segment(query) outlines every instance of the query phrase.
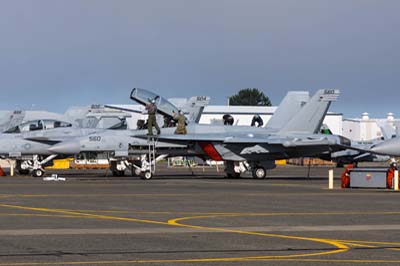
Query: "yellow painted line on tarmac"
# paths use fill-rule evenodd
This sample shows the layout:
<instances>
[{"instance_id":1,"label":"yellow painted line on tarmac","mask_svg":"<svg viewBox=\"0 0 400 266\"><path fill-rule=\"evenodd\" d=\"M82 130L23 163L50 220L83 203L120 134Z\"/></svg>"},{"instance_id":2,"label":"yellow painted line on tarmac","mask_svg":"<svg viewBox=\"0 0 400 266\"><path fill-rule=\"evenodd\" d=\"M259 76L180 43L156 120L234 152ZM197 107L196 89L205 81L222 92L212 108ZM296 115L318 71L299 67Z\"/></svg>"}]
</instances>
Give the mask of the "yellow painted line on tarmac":
<instances>
[{"instance_id":1,"label":"yellow painted line on tarmac","mask_svg":"<svg viewBox=\"0 0 400 266\"><path fill-rule=\"evenodd\" d=\"M150 212L131 210L80 210L60 209L56 209L54 210L67 211L85 212L90 213L110 213L131 214L151 214L170 215L183 214L204 215L234 215L238 213L234 213L214 212L209 213L207 212L195 212L175 211L154 212Z\"/></svg>"},{"instance_id":2,"label":"yellow painted line on tarmac","mask_svg":"<svg viewBox=\"0 0 400 266\"><path fill-rule=\"evenodd\" d=\"M207 216L185 217L168 220L168 224L189 228L198 229L202 229L215 231L228 233L232 233L246 235L262 236L267 237L287 239L304 241L317 242L322 243L336 247L336 249L330 251L313 253L299 254L283 256L269 256L251 257L254 258L271 258L269 257L278 258L290 258L301 257L318 256L335 254L345 252L349 250L349 247L339 242L325 239L317 238L312 238L292 236L274 234L270 234L257 232L251 232L221 228L207 227L191 225L180 223L183 221L198 219L218 218L223 216L212 215L214 216ZM229 217L233 217L230 214Z\"/></svg>"},{"instance_id":3,"label":"yellow painted line on tarmac","mask_svg":"<svg viewBox=\"0 0 400 266\"><path fill-rule=\"evenodd\" d=\"M233 213L228 212L224 213L225 212L189 212L181 211L183 212L178 211L152 212L147 212L131 210L80 210L58 209L53 210L66 211L84 212L93 213L118 213L127 214L131 213L142 214L180 214L201 215L208 216L212 215L225 217L223 216L261 216L259 217L266 216L311 216L334 215L400 215L400 212L396 212L390 211L386 212L382 211L374 212L356 212L358 211L352 212L317 212L313 213L307 212L275 213L256 213L248 212L250 213L242 212L244 213L236 212L231 212Z\"/></svg>"},{"instance_id":4,"label":"yellow painted line on tarmac","mask_svg":"<svg viewBox=\"0 0 400 266\"><path fill-rule=\"evenodd\" d=\"M338 241L344 244L346 244L352 246L364 247L374 249L381 248L380 245L385 245L400 246L400 243L396 242L381 242L363 241L352 240L346 241L339 240L335 240L333 241ZM385 248L383 249L394 251L400 251L400 248ZM365 245L368 244L375 244L375 246L369 245ZM364 244L359 244L362 243Z\"/></svg>"},{"instance_id":5,"label":"yellow painted line on tarmac","mask_svg":"<svg viewBox=\"0 0 400 266\"><path fill-rule=\"evenodd\" d=\"M83 213L74 211L63 211L55 209L41 208L29 207L14 205L4 204L0 204L0 207L16 209L25 210L44 212L54 213L58 213L70 215L74 215L75 217L73 218L79 218L84 217L100 219L109 220L127 221L134 222L147 223L149 224L168 225L168 223L164 222L150 220L131 218L119 217L109 216L94 214Z\"/></svg>"},{"instance_id":6,"label":"yellow painted line on tarmac","mask_svg":"<svg viewBox=\"0 0 400 266\"><path fill-rule=\"evenodd\" d=\"M0 213L0 216L7 217L7 216L12 217L46 217L63 218L80 218L80 216L74 215L61 215L39 214L26 214L8 213Z\"/></svg>"},{"instance_id":7,"label":"yellow painted line on tarmac","mask_svg":"<svg viewBox=\"0 0 400 266\"><path fill-rule=\"evenodd\" d=\"M27 266L50 265L88 265L115 264L119 265L126 264L133 264L156 263L198 263L221 262L249 262L262 261L289 262L300 263L298 262L331 263L348 263L355 264L353 263L362 264L394 264L398 265L400 262L400 260L360 260L352 259L354 260L338 259L292 259L268 258L262 259L242 258L234 259L226 258L222 258L217 260L199 259L177 260L141 260L107 261L91 261L83 262L85 261L55 262L38 262L4 263L0 263L0 266Z\"/></svg>"},{"instance_id":8,"label":"yellow painted line on tarmac","mask_svg":"<svg viewBox=\"0 0 400 266\"><path fill-rule=\"evenodd\" d=\"M199 229L207 231L212 231L257 236L278 238L316 242L334 246L334 250L323 252L276 256L262 256L250 257L228 258L214 258L198 259L176 260L158 260L136 261L128 261L125 263L133 263L145 262L149 263L176 262L212 262L229 261L268 260L284 260L294 258L301 258L315 256L331 255L345 252L349 250L349 245L354 246L360 246L371 248L376 246L364 245L365 244L389 244L394 245L400 243L388 242L357 241L355 240L334 240L293 236L270 234L255 232L249 232L238 230L191 225L180 223L183 221L198 219L220 218L225 217L252 216L294 215L332 215L339 214L343 215L356 214L397 214L400 212L364 212L310 213L245 213L223 214L219 214L185 217L172 219L167 222L163 222L151 220L131 218L108 216L95 214L85 213L78 211L70 211L54 209L29 207L5 204L0 204L0 207L25 210L58 213L65 214L72 218L80 218L84 217L88 218L114 220L166 225L170 225L195 229ZM384 262L393 263L393 261L374 261L352 260L347 261L341 260L336 262L351 262L364 263ZM45 264L24 264L27 265L47 265ZM316 262L324 262L324 260L316 260ZM78 262L81 264L91 264L84 262ZM96 262L97 265L105 262ZM79 264L73 262L68 264ZM327 263L332 260L326 260ZM115 263L124 263L119 261Z\"/></svg>"},{"instance_id":9,"label":"yellow painted line on tarmac","mask_svg":"<svg viewBox=\"0 0 400 266\"><path fill-rule=\"evenodd\" d=\"M369 241L365 241L351 240L347 240L331 239L334 241L345 242L352 243L367 244L384 245L400 245L400 242L385 242Z\"/></svg>"},{"instance_id":10,"label":"yellow painted line on tarmac","mask_svg":"<svg viewBox=\"0 0 400 266\"><path fill-rule=\"evenodd\" d=\"M370 249L374 248L377 248L377 246L366 245L364 244L360 244L349 242L340 241L340 243L341 243L352 246L357 247L361 247L372 248Z\"/></svg>"},{"instance_id":11,"label":"yellow painted line on tarmac","mask_svg":"<svg viewBox=\"0 0 400 266\"><path fill-rule=\"evenodd\" d=\"M164 222L132 218L118 217L101 215L84 213L73 211L66 211L43 208L28 207L15 205L4 204L0 204L0 207L16 209L35 211L76 215L85 217L110 220L127 221L144 223L175 226L182 227L199 229L207 231L230 233L246 235L260 236L304 241L317 242L327 244L335 247L335 249L330 251L313 253L307 253L283 256L267 256L247 257L244 259L254 259L277 258L289 258L304 257L326 255L336 254L348 251L349 247L339 242L323 239L291 236L272 234L250 232L220 228L187 225L179 223L180 221L195 219L216 217L216 215L210 216L206 216L186 217L173 219L166 222ZM243 258L208 258L210 259L205 259L193 261L194 262L198 262L205 261L203 262L218 261L230 261L243 260ZM188 262L192 262L190 259Z\"/></svg>"}]
</instances>

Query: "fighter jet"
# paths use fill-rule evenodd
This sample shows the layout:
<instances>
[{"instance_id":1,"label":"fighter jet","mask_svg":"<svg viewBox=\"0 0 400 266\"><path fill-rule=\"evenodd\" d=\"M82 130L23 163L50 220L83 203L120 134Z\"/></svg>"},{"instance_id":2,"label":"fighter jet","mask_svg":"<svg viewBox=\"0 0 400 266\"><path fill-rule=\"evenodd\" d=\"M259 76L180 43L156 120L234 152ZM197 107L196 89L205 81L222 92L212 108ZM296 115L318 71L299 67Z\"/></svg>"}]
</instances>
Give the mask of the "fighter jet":
<instances>
[{"instance_id":1,"label":"fighter jet","mask_svg":"<svg viewBox=\"0 0 400 266\"><path fill-rule=\"evenodd\" d=\"M350 141L343 137L335 135L325 135L317 133L321 127L324 118L331 103L336 100L339 95L339 91L327 89L318 91L305 106L282 127L278 131L271 128L235 127L200 125L189 125L187 129L188 135L177 135L170 132L164 132L159 136L158 141L188 145L189 150L193 150L197 154L205 153L208 157L216 161L243 162L247 162L247 170L251 171L254 178L266 178L266 169L272 169L276 167L275 160L302 157L317 157L326 152L334 152L350 146Z\"/></svg>"},{"instance_id":2,"label":"fighter jet","mask_svg":"<svg viewBox=\"0 0 400 266\"><path fill-rule=\"evenodd\" d=\"M137 154L141 151L145 156L150 153L146 161L141 161L147 165L153 165L153 160L149 159L152 153L166 156L185 155L195 155L203 158L219 161L223 160L234 169L237 176L237 163L244 163L245 169L240 171L252 171L254 178L265 178L267 169L275 168L275 160L307 156L317 156L327 151L332 152L340 150L349 145L350 141L340 136L316 134L319 129L331 103L336 100L339 94L338 90L320 90L307 102L308 94L298 93L301 97L296 98L296 93L289 93L265 128L256 128L248 126L229 126L199 125L191 122L187 127L188 135L174 135L175 128L169 128L163 129L161 135L153 142L154 148L144 131L122 131L116 136L106 132L101 135L93 135L73 140L67 143L61 143L50 148L52 152L62 154L74 154L84 151L108 151L123 155ZM146 179L151 178L151 172L148 168L140 167ZM170 114L173 109L169 108L159 108L165 114ZM132 99L137 100L137 91L134 90L131 95ZM146 103L148 97L140 97L139 102Z\"/></svg>"},{"instance_id":3,"label":"fighter jet","mask_svg":"<svg viewBox=\"0 0 400 266\"><path fill-rule=\"evenodd\" d=\"M26 122L36 120L47 119L65 121L72 122L67 116L60 114L51 112L43 111L31 111L15 110L13 111L0 111L0 132L2 132Z\"/></svg>"},{"instance_id":4,"label":"fighter jet","mask_svg":"<svg viewBox=\"0 0 400 266\"><path fill-rule=\"evenodd\" d=\"M342 150L337 152L324 154L319 158L326 160L331 160L337 163L337 167L342 167L346 164L357 164L361 162L385 162L390 160L390 156L386 155L382 155L371 152L371 148L375 147L380 144L395 137L396 135L393 127L386 122L380 122L378 124L384 137L367 141L351 141L351 149ZM329 129L327 134L332 134Z\"/></svg>"},{"instance_id":5,"label":"fighter jet","mask_svg":"<svg viewBox=\"0 0 400 266\"><path fill-rule=\"evenodd\" d=\"M386 155L394 157L399 157L400 155L400 135L399 137L398 135L393 138L372 146L370 150L371 150L371 152L383 155Z\"/></svg>"},{"instance_id":6,"label":"fighter jet","mask_svg":"<svg viewBox=\"0 0 400 266\"><path fill-rule=\"evenodd\" d=\"M9 128L0 134L0 158L16 159L16 167L20 174L29 174L30 171L34 176L39 177L44 174L44 168L47 163L51 163L57 156L48 151L49 147L60 142L79 136L84 136L96 132L100 132L104 130L96 127L102 119L116 116L118 119L124 119L131 115L121 112L117 114L108 112L103 114L93 111L101 109L92 107L87 109L85 107L86 112L78 112L74 114L64 115L42 111L21 111L13 112L6 123ZM91 127L83 128L82 125L91 125ZM116 128L114 124L112 128Z\"/></svg>"},{"instance_id":7,"label":"fighter jet","mask_svg":"<svg viewBox=\"0 0 400 266\"><path fill-rule=\"evenodd\" d=\"M54 159L62 156L51 153L48 149L55 144L69 140L77 137L88 136L92 143L96 143L98 139L97 135L91 136L94 134L102 134L104 131L113 136L119 135L116 131L127 128L125 122L127 118L131 116L125 112L112 110L106 106L98 105L93 105L89 107L74 107L69 109L64 115L40 111L14 112L4 123L8 129L3 132L0 136L0 157L4 158L15 159L17 170L22 174L27 174L31 172L36 177L41 177L44 173L44 167ZM208 97L190 99L187 103L189 111L194 110L201 110L209 101ZM165 108L165 102L159 101L160 106L164 106L163 111ZM110 124L104 122L112 120L117 120ZM109 131L103 128L105 125L109 125ZM129 110L133 112L137 112L137 110ZM198 115L193 118L197 119Z\"/></svg>"},{"instance_id":8,"label":"fighter jet","mask_svg":"<svg viewBox=\"0 0 400 266\"><path fill-rule=\"evenodd\" d=\"M15 159L17 164L16 167L21 174L27 174L32 171L33 176L39 177L43 176L46 163L50 162L58 156L50 153L47 149L55 144L77 136L83 136L100 130L98 129L85 129L74 127L71 123L55 120L47 120L40 120L27 122L5 131L4 133L0 134L0 156L3 158Z\"/></svg>"},{"instance_id":9,"label":"fighter jet","mask_svg":"<svg viewBox=\"0 0 400 266\"><path fill-rule=\"evenodd\" d=\"M81 153L108 153L112 173L116 176L122 176L128 168L133 168L132 172L138 175L146 172L148 177L147 166L152 165L151 160L145 158L149 153L149 144L147 139L135 138L135 135L143 135L145 131L139 129L147 127L143 124L138 130L125 130L117 131L106 130L102 132L97 132L89 135L68 140L53 146L48 149L52 154L69 155L75 155ZM131 98L143 105L148 104L150 99L155 99L158 108L158 112L164 121L163 131L175 130L173 120L174 117L181 109L186 116L188 123L198 123L204 108L209 102L211 98L204 96L197 96L185 101L180 101L179 108L169 101L154 93L143 89L136 88L131 91ZM159 160L168 156L192 155L187 149L186 145L181 145L170 143L157 142L157 150L161 152L157 158L153 158L153 160ZM108 106L108 107L130 112L137 112L136 110L132 110L115 106ZM139 167L137 167L138 158L140 158Z\"/></svg>"}]
</instances>

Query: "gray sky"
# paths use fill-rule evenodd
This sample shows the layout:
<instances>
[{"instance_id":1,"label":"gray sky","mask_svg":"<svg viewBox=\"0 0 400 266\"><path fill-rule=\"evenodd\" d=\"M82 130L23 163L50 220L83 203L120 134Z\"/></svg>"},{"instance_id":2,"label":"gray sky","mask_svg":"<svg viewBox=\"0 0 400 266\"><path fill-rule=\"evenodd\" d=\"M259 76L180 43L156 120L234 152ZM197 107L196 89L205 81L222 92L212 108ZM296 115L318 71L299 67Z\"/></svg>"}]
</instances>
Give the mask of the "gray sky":
<instances>
[{"instance_id":1,"label":"gray sky","mask_svg":"<svg viewBox=\"0 0 400 266\"><path fill-rule=\"evenodd\" d=\"M131 88L138 87L154 90L167 97L202 95L212 96L212 104L226 103L227 96L234 94L239 88L253 87L262 88L276 105L288 90L315 90L323 88L336 88L342 91L341 99L331 110L344 112L346 116L357 116L366 110L375 116L382 116L391 111L400 117L400 36L399 32L400 22L400 1L396 0L300 0L200 0L150 0L146 1L100 0L1 0L0 5L0 73L1 109L24 108L46 109L62 112L69 106L96 103L131 103L128 98Z\"/></svg>"}]
</instances>

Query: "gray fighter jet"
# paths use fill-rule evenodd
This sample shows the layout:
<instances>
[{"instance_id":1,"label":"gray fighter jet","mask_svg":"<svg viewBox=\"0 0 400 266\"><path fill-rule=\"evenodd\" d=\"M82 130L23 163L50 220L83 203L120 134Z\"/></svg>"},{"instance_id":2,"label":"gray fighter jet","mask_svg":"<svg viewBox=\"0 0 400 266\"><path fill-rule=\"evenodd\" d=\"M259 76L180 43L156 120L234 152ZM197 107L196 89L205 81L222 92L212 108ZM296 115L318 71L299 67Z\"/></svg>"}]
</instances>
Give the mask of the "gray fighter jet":
<instances>
[{"instance_id":1,"label":"gray fighter jet","mask_svg":"<svg viewBox=\"0 0 400 266\"><path fill-rule=\"evenodd\" d=\"M47 119L27 122L5 131L4 133L0 134L0 156L3 158L15 159L17 164L16 167L21 174L27 174L31 171L35 177L41 177L44 173L44 167L50 162L58 156L50 153L47 149L55 144L78 136L83 136L100 130L98 129L84 129L73 126L71 123L55 120Z\"/></svg>"},{"instance_id":2,"label":"gray fighter jet","mask_svg":"<svg viewBox=\"0 0 400 266\"><path fill-rule=\"evenodd\" d=\"M188 135L174 135L175 128L165 128L157 139L148 139L144 131L120 131L118 135L108 132L92 135L56 145L50 148L51 152L62 154L76 154L80 152L98 152L107 151L124 156L143 154L141 165L135 167L143 173L146 179L151 178L152 172L151 168L156 160L154 154L162 156L193 155L218 161L223 160L228 165L227 174L236 176L245 171L252 171L254 178L265 178L267 169L275 168L275 160L307 156L318 156L324 153L337 151L349 146L350 141L340 136L318 134L319 129L331 103L337 99L339 92L335 90L320 90L308 102L308 94L302 93L289 93L265 128L229 126L199 125L191 122L187 127ZM148 97L137 97L138 90L131 93L131 98L143 104L147 103ZM165 116L171 114L174 108L167 104L165 109L159 104L159 108ZM114 169L121 171L125 170L123 166Z\"/></svg>"},{"instance_id":3,"label":"gray fighter jet","mask_svg":"<svg viewBox=\"0 0 400 266\"><path fill-rule=\"evenodd\" d=\"M344 137L333 135L325 135L317 133L321 127L324 118L331 103L337 99L340 91L334 90L320 90L293 117L278 130L271 128L235 127L231 127L200 125L188 125L188 135L176 135L170 132L162 133L157 140L160 141L188 145L188 148L198 154L204 153L213 160L218 161L223 161L235 163L242 162L246 162L246 170L251 170L254 178L266 178L266 169L272 169L276 167L275 160L302 157L317 157L324 153L338 151L350 146L350 141Z\"/></svg>"},{"instance_id":4,"label":"gray fighter jet","mask_svg":"<svg viewBox=\"0 0 400 266\"><path fill-rule=\"evenodd\" d=\"M49 147L60 142L79 136L84 136L96 132L100 132L104 130L96 127L102 119L114 117L124 120L131 115L124 113L99 112L105 108L94 106L87 108L79 108L79 113L75 107L75 112L69 113L64 115L42 111L24 111L6 112L3 117L5 131L0 134L0 157L4 159L11 159L16 160L16 168L22 174L29 174L30 171L34 176L41 177L44 173L44 167L53 160L56 156L48 151Z\"/></svg>"},{"instance_id":5,"label":"gray fighter jet","mask_svg":"<svg viewBox=\"0 0 400 266\"><path fill-rule=\"evenodd\" d=\"M48 149L52 154L69 155L76 155L80 153L100 153L102 154L107 153L110 160L111 170L115 176L122 176L128 168L133 168L133 172L137 175L148 172L148 166L153 165L152 160L156 161L169 156L189 155L186 145L180 145L169 143L157 142L157 150L163 152L158 157L151 160L145 158L149 153L149 144L147 139L135 138L136 135L142 135L148 131L140 130L124 130L118 131L106 130L101 132L96 132L92 134L68 140L53 146ZM131 98L139 103L144 105L148 104L150 99L155 99L158 107L158 112L164 121L163 131L175 131L173 118L181 109L187 118L187 123L198 123L205 106L209 104L210 98L205 96L199 96L193 97L186 101L180 102L179 108L167 100L152 92L142 89L132 89ZM107 107L130 112L136 112L138 111L112 106ZM140 128L147 128L143 123Z\"/></svg>"},{"instance_id":6,"label":"gray fighter jet","mask_svg":"<svg viewBox=\"0 0 400 266\"><path fill-rule=\"evenodd\" d=\"M397 137L392 139L376 145L371 148L371 151L375 153L392 156L399 157L400 155L400 137Z\"/></svg>"},{"instance_id":7,"label":"gray fighter jet","mask_svg":"<svg viewBox=\"0 0 400 266\"><path fill-rule=\"evenodd\" d=\"M62 156L49 152L49 148L58 143L67 141L77 137L90 136L90 140L95 143L99 134L108 133L114 137L118 135L118 130L126 129L125 118L132 116L124 112L112 110L106 106L98 105L94 105L90 107L71 108L66 115L62 115L45 112L25 112L17 113L18 117L14 116L8 124L14 126L4 131L0 136L0 157L10 159L16 160L16 168L22 174L27 174L31 172L35 177L41 177L44 173L44 167L53 161L56 157L60 158ZM200 110L209 102L209 97L200 97L202 98L191 99L184 104L189 106L189 111ZM105 123L105 119L109 122L114 120L112 119L119 121L116 125L115 121L111 124ZM109 125L110 131L98 126ZM61 119L66 120L56 120L56 118ZM97 134L94 138L92 134ZM164 103L159 101L160 105ZM197 119L199 116L193 116ZM134 109L129 111L135 112ZM38 120L30 120L34 118ZM26 122L22 121L29 120Z\"/></svg>"},{"instance_id":8,"label":"gray fighter jet","mask_svg":"<svg viewBox=\"0 0 400 266\"><path fill-rule=\"evenodd\" d=\"M384 137L368 141L351 141L351 145L352 149L342 150L337 152L325 154L319 157L325 160L331 160L337 163L337 167L342 167L346 164L357 164L361 162L385 162L390 160L390 156L377 154L369 151L374 147L382 143L395 137L396 135L394 129L391 125L386 122L380 122L378 124ZM332 134L329 129L327 134Z\"/></svg>"}]
</instances>

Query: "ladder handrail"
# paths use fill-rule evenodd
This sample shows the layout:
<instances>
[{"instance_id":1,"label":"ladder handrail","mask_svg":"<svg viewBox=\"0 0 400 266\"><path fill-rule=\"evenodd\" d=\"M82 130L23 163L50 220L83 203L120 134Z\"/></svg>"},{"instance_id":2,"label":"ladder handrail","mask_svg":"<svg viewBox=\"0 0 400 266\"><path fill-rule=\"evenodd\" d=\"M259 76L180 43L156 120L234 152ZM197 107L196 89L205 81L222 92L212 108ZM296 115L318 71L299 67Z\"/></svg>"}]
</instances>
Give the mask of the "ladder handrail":
<instances>
[{"instance_id":1,"label":"ladder handrail","mask_svg":"<svg viewBox=\"0 0 400 266\"><path fill-rule=\"evenodd\" d=\"M150 166L150 170L153 175L156 171L156 145L158 141L158 138L155 138L155 136L150 136L152 135L148 136L148 142L149 146L148 147L148 157Z\"/></svg>"}]
</instances>

